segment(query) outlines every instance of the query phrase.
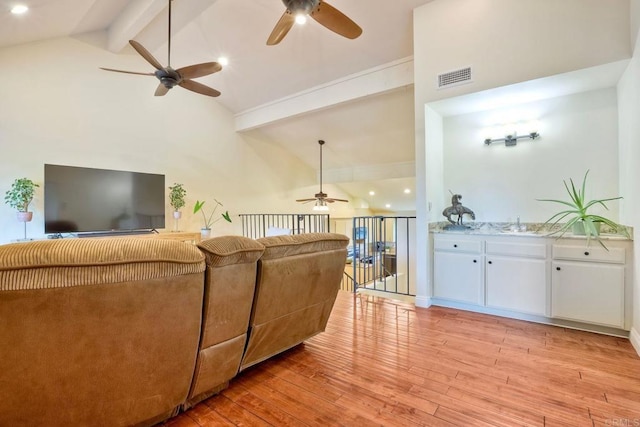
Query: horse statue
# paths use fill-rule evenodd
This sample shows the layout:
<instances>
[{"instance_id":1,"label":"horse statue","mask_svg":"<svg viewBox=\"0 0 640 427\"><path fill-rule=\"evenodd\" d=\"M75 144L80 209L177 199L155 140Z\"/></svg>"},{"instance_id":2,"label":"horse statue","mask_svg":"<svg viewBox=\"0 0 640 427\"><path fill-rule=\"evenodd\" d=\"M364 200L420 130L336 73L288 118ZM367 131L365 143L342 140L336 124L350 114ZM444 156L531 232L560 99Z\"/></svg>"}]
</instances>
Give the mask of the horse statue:
<instances>
[{"instance_id":1,"label":"horse statue","mask_svg":"<svg viewBox=\"0 0 640 427\"><path fill-rule=\"evenodd\" d=\"M452 198L451 200L452 206L445 208L442 213L447 218L450 223L454 225L458 225L462 226L463 215L466 214L470 215L473 220L475 220L475 213L470 209L462 205L461 200L462 196L458 194L452 194ZM457 221L453 221L451 217L454 215L457 215Z\"/></svg>"}]
</instances>

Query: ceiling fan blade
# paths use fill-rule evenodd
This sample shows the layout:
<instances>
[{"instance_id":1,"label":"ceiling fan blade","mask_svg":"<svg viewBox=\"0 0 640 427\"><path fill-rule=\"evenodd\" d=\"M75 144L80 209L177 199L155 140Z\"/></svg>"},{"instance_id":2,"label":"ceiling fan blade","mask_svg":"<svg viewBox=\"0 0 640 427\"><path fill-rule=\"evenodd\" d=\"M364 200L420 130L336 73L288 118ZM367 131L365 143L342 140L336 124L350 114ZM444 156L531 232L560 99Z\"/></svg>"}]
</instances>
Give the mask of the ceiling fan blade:
<instances>
[{"instance_id":1,"label":"ceiling fan blade","mask_svg":"<svg viewBox=\"0 0 640 427\"><path fill-rule=\"evenodd\" d=\"M143 75L150 76L154 76L154 73L148 73L138 72L128 71L113 69L109 68L99 67L100 69L108 71L115 72L130 74Z\"/></svg>"},{"instance_id":2,"label":"ceiling fan blade","mask_svg":"<svg viewBox=\"0 0 640 427\"><path fill-rule=\"evenodd\" d=\"M179 83L180 86L191 91L201 94L213 97L218 97L221 93L214 89L200 83L187 79L186 79Z\"/></svg>"},{"instance_id":3,"label":"ceiling fan blade","mask_svg":"<svg viewBox=\"0 0 640 427\"><path fill-rule=\"evenodd\" d=\"M310 16L322 25L334 32L350 39L354 39L358 37L362 34L362 28L341 12L324 1L320 1L316 9L311 12Z\"/></svg>"},{"instance_id":4,"label":"ceiling fan blade","mask_svg":"<svg viewBox=\"0 0 640 427\"><path fill-rule=\"evenodd\" d=\"M337 201L340 202L347 202L349 201L344 199L330 198L325 198L324 200L329 203L332 203Z\"/></svg>"},{"instance_id":5,"label":"ceiling fan blade","mask_svg":"<svg viewBox=\"0 0 640 427\"><path fill-rule=\"evenodd\" d=\"M134 40L129 40L129 42L134 49L148 62L158 70L162 70L163 66L153 57L149 51L144 48L141 44Z\"/></svg>"},{"instance_id":6,"label":"ceiling fan blade","mask_svg":"<svg viewBox=\"0 0 640 427\"><path fill-rule=\"evenodd\" d=\"M308 199L297 199L296 202L308 203L309 202L317 200L314 198L310 198Z\"/></svg>"},{"instance_id":7,"label":"ceiling fan blade","mask_svg":"<svg viewBox=\"0 0 640 427\"><path fill-rule=\"evenodd\" d=\"M169 88L160 83L157 88L154 94L156 96L164 96L169 90Z\"/></svg>"},{"instance_id":8,"label":"ceiling fan blade","mask_svg":"<svg viewBox=\"0 0 640 427\"><path fill-rule=\"evenodd\" d=\"M184 79L189 79L196 78L212 74L221 71L222 67L219 63L215 62L208 62L189 66L180 68L176 70L182 77Z\"/></svg>"},{"instance_id":9,"label":"ceiling fan blade","mask_svg":"<svg viewBox=\"0 0 640 427\"><path fill-rule=\"evenodd\" d=\"M293 26L295 22L295 18L292 13L288 10L286 10L277 23L271 33L267 41L266 45L275 45L279 43L287 34Z\"/></svg>"}]
</instances>

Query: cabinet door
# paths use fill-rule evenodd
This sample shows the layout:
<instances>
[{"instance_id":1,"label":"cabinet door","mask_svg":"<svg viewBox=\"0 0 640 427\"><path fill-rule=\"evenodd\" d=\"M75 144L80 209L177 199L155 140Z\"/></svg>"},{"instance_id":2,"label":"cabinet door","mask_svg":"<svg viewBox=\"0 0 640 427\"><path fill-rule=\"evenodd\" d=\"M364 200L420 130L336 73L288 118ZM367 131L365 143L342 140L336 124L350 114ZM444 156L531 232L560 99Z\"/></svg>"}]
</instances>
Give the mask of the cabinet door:
<instances>
[{"instance_id":1,"label":"cabinet door","mask_svg":"<svg viewBox=\"0 0 640 427\"><path fill-rule=\"evenodd\" d=\"M612 264L579 262L567 262L557 261L552 264L552 316L598 324L623 328L624 324L624 266Z\"/></svg>"},{"instance_id":2,"label":"cabinet door","mask_svg":"<svg viewBox=\"0 0 640 427\"><path fill-rule=\"evenodd\" d=\"M466 254L442 252L436 251L434 254L434 296L440 298L475 304L482 305L484 299L483 290L482 257L476 254Z\"/></svg>"},{"instance_id":3,"label":"cabinet door","mask_svg":"<svg viewBox=\"0 0 640 427\"><path fill-rule=\"evenodd\" d=\"M487 280L487 306L538 315L546 315L547 295L546 263L545 259L534 259L492 256L487 256L486 274Z\"/></svg>"}]
</instances>

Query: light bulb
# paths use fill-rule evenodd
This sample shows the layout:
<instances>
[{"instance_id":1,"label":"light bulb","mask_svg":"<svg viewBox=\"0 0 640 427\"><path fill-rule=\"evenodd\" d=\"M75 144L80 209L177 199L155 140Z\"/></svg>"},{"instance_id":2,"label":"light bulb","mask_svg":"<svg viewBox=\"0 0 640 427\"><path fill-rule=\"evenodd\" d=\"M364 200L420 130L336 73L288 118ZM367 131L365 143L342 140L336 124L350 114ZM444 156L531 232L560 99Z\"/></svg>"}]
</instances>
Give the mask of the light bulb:
<instances>
[{"instance_id":1,"label":"light bulb","mask_svg":"<svg viewBox=\"0 0 640 427\"><path fill-rule=\"evenodd\" d=\"M304 14L297 14L295 18L295 22L300 25L304 25L307 21L307 16Z\"/></svg>"},{"instance_id":2,"label":"light bulb","mask_svg":"<svg viewBox=\"0 0 640 427\"><path fill-rule=\"evenodd\" d=\"M11 9L11 13L14 14L23 14L27 12L28 11L28 7L25 5L16 5Z\"/></svg>"}]
</instances>

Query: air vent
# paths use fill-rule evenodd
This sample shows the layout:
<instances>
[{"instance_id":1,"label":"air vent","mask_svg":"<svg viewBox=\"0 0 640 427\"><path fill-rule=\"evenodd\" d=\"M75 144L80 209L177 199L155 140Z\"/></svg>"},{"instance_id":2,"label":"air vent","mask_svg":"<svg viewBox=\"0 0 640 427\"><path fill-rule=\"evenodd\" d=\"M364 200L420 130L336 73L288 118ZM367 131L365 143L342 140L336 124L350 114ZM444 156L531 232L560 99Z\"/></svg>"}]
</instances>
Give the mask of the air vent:
<instances>
[{"instance_id":1,"label":"air vent","mask_svg":"<svg viewBox=\"0 0 640 427\"><path fill-rule=\"evenodd\" d=\"M472 82L472 71L471 67L465 68L449 72L438 75L438 87L439 89L458 85Z\"/></svg>"}]
</instances>

